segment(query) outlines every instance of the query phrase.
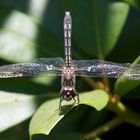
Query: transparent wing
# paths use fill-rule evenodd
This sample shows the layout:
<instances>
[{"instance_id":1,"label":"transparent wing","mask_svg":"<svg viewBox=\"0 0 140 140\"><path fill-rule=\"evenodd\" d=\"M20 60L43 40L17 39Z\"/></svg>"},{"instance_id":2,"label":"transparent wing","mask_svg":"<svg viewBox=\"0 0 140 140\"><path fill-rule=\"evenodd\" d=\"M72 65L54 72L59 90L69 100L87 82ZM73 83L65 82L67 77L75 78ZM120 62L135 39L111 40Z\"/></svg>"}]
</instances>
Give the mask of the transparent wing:
<instances>
[{"instance_id":1,"label":"transparent wing","mask_svg":"<svg viewBox=\"0 0 140 140\"><path fill-rule=\"evenodd\" d=\"M46 75L50 75L53 76L57 75L61 75L62 67L64 63L64 62L62 58L42 58L40 59L39 59L32 63L23 63L17 64L5 65L0 67L0 78L18 77L27 76L44 75L42 76Z\"/></svg>"},{"instance_id":2,"label":"transparent wing","mask_svg":"<svg viewBox=\"0 0 140 140\"><path fill-rule=\"evenodd\" d=\"M36 63L44 64L51 65L52 64L56 67L62 67L64 65L64 61L63 58L59 57L55 57L57 58L39 58L34 61Z\"/></svg>"},{"instance_id":3,"label":"transparent wing","mask_svg":"<svg viewBox=\"0 0 140 140\"><path fill-rule=\"evenodd\" d=\"M73 63L76 67L76 72L75 72L77 76L82 76L99 77L106 76L110 78L117 78L122 75L123 75L123 78L133 80L140 80L140 64L134 64L126 63L122 64L110 62L97 60L73 60Z\"/></svg>"}]
</instances>

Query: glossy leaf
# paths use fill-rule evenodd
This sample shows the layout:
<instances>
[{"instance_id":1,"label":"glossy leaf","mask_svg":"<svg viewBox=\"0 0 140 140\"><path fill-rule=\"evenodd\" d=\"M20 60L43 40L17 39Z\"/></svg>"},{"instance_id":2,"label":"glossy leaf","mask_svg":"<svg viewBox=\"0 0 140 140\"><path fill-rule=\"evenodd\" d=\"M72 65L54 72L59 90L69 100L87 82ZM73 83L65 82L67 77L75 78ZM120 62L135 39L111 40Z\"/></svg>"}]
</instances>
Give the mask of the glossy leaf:
<instances>
[{"instance_id":1,"label":"glossy leaf","mask_svg":"<svg viewBox=\"0 0 140 140\"><path fill-rule=\"evenodd\" d=\"M62 49L63 43L59 38L54 35L53 31L51 32L47 24L48 23L43 22L41 18L43 17L43 11L44 11L46 7L42 3L42 12L38 13L41 8L40 9L32 8L36 6L30 4L30 7L29 14L16 10L12 9L14 4L10 3L7 6L5 2L0 2L0 18L1 22L0 39L0 58L10 61L17 62L24 62L33 60L38 56L42 57L47 56L48 58L51 53L51 56L54 55L54 51L57 49L58 56L62 51L63 50L59 48L61 47ZM40 15L36 16L32 14L35 9L38 14ZM55 24L57 25L58 20ZM63 19L60 21L63 22ZM63 27L62 25L62 29L63 31ZM32 0L31 3L33 2Z\"/></svg>"},{"instance_id":2,"label":"glossy leaf","mask_svg":"<svg viewBox=\"0 0 140 140\"><path fill-rule=\"evenodd\" d=\"M35 140L33 139L38 140L47 140L45 139L49 140L53 140L57 138L57 140L83 140L82 137L83 139L83 134L81 133L71 132L73 133L70 132L68 133L61 133L50 135L47 136L47 137L44 135L37 135L33 136L32 140Z\"/></svg>"},{"instance_id":3,"label":"glossy leaf","mask_svg":"<svg viewBox=\"0 0 140 140\"><path fill-rule=\"evenodd\" d=\"M79 47L86 52L91 55L100 58L104 58L113 49L118 38L122 30L123 26L126 21L127 16L129 11L129 7L127 3L110 0L103 0L105 1L99 0L91 0L87 2L88 1L82 0L78 0L76 1L72 0L68 2L64 1L63 1L65 8L70 10L73 17L73 35ZM79 6L74 6L77 5Z\"/></svg>"},{"instance_id":4,"label":"glossy leaf","mask_svg":"<svg viewBox=\"0 0 140 140\"><path fill-rule=\"evenodd\" d=\"M140 0L123 0L121 1L127 2L131 5L140 10Z\"/></svg>"},{"instance_id":5,"label":"glossy leaf","mask_svg":"<svg viewBox=\"0 0 140 140\"><path fill-rule=\"evenodd\" d=\"M140 81L139 80L133 81L135 80L127 80L123 78L123 74L116 82L115 87L115 92L120 96L124 95L129 92L129 91L133 89L140 84ZM140 56L135 60L134 64L140 63ZM125 72L127 73L129 70L129 69Z\"/></svg>"},{"instance_id":6,"label":"glossy leaf","mask_svg":"<svg viewBox=\"0 0 140 140\"><path fill-rule=\"evenodd\" d=\"M127 22L126 26L125 26L121 35L117 43L117 45L115 49L110 53L112 54L110 54L108 59L114 62L125 63L132 63L136 58L137 57L140 55L140 48L139 50L140 42L139 36L140 30L140 24L139 20L140 14L138 11L136 14L136 12L133 8L130 12ZM126 54L128 55L125 55Z\"/></svg>"},{"instance_id":7,"label":"glossy leaf","mask_svg":"<svg viewBox=\"0 0 140 140\"><path fill-rule=\"evenodd\" d=\"M21 122L28 118L33 114L37 107L35 103L36 99L35 96L22 94L12 93L1 91L0 92L0 132L1 132Z\"/></svg>"},{"instance_id":8,"label":"glossy leaf","mask_svg":"<svg viewBox=\"0 0 140 140\"><path fill-rule=\"evenodd\" d=\"M62 26L63 21L64 11L63 14L59 6L57 6L57 12L54 12L54 7L48 9L50 10L44 9L49 5L53 3L42 0L40 1L39 4L33 0L31 0L29 8L30 6L29 14L23 14L17 11L13 11L8 9L8 7L5 7L5 11L9 11L5 14L10 13L7 17L3 19L6 24L3 28L4 29L1 34L2 39L0 43L2 49L0 56L5 59L12 61L28 61L33 59L39 54L35 53L39 43L39 50L42 56L47 55L49 56L49 54L54 55L53 53L57 48L57 55L62 55L62 51L63 43L56 37L48 32L51 31L58 36L62 35L61 33L63 30L63 24ZM123 26L126 20L129 9L128 5L122 2L113 1L113 0L108 1L108 0L103 1L99 0L92 0L87 3L85 0L80 1L76 1L76 2L72 0L66 3L63 0L62 3L65 7L71 11L73 20L73 35L79 48L85 52L91 55L96 57L101 58L105 57L113 48L119 36ZM77 2L80 8L74 7ZM7 57L10 51L13 50L9 57ZM8 6L4 2L0 2L5 6ZM15 6L11 3L8 4L12 7ZM59 5L59 3L55 2L55 5ZM43 17L46 20L41 21ZM10 45L7 44L7 38ZM35 40L37 36L39 39ZM55 23L58 26L54 26ZM46 11L44 15L44 10ZM83 7L81 11L81 7ZM30 17L33 16L34 18Z\"/></svg>"},{"instance_id":9,"label":"glossy leaf","mask_svg":"<svg viewBox=\"0 0 140 140\"><path fill-rule=\"evenodd\" d=\"M59 99L55 99L44 103L37 111L33 117L30 123L29 132L30 130L30 135L32 138L32 135L37 134L44 134L48 135L50 132L54 127L65 115L71 108L67 108L69 107L67 106L69 102L65 102L64 100L63 108L65 111L66 112L61 111L58 109ZM108 99L109 98L107 93L104 91L100 90L96 90L94 91L88 92L81 94L80 95L80 104L83 104L88 105L95 108L98 111L102 109L107 105ZM78 108L77 110L74 111L78 111Z\"/></svg>"},{"instance_id":10,"label":"glossy leaf","mask_svg":"<svg viewBox=\"0 0 140 140\"><path fill-rule=\"evenodd\" d=\"M92 137L90 138L86 138L86 139L87 140L103 140L99 137ZM86 140L84 139L81 140Z\"/></svg>"},{"instance_id":11,"label":"glossy leaf","mask_svg":"<svg viewBox=\"0 0 140 140\"><path fill-rule=\"evenodd\" d=\"M16 11L13 11L8 15L6 19L5 19L2 17L0 17L1 18L3 18L0 20L4 20L5 23L1 29L0 34L0 57L7 60L12 61L17 61L19 62L24 61L28 61L34 59L36 55L35 48L36 48L36 44L31 40L35 39L37 31L37 26L30 17L20 12L15 10ZM23 23L24 20L24 25Z\"/></svg>"}]
</instances>

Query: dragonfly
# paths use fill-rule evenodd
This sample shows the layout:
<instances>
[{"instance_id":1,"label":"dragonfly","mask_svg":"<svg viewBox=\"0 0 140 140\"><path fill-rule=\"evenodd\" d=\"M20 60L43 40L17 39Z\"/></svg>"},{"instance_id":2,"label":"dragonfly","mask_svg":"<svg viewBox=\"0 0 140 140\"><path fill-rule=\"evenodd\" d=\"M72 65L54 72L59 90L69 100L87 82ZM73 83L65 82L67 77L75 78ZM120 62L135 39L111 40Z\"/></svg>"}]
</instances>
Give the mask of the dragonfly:
<instances>
[{"instance_id":1,"label":"dragonfly","mask_svg":"<svg viewBox=\"0 0 140 140\"><path fill-rule=\"evenodd\" d=\"M65 13L63 25L64 27L64 59L60 57L52 58L40 58L36 61L31 63L22 63L0 66L0 78L20 77L27 76L31 76L40 75L44 73L47 75L54 76L61 76L61 82L60 99L59 108L61 108L61 104L63 100L69 101L73 99L75 104L76 100L75 97L77 97L77 101L79 105L79 95L75 87L75 78L76 76L97 77L107 76L109 78L117 78L121 76L122 74L124 79L133 80L140 80L140 64L122 63L117 63L99 60L94 59L92 60L72 60L71 45L72 22L72 18L69 11L66 11Z\"/></svg>"}]
</instances>

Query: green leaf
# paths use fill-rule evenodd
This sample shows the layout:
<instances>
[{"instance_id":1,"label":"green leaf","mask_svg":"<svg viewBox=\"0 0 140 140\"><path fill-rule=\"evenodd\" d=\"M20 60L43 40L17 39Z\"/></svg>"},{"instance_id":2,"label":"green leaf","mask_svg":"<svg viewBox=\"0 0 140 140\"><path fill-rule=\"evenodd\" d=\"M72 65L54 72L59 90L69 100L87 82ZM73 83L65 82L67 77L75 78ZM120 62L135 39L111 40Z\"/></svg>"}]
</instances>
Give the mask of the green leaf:
<instances>
[{"instance_id":1,"label":"green leaf","mask_svg":"<svg viewBox=\"0 0 140 140\"><path fill-rule=\"evenodd\" d=\"M70 133L62 133L61 135L61 133L47 136L47 140L55 140L57 137L57 140L82 140L83 134L81 133L75 133L77 132L73 133L69 132ZM43 137L45 138L45 136ZM34 137L33 136L33 138L34 138ZM42 140L42 139L41 138L41 140ZM46 139L44 139L44 140L45 140Z\"/></svg>"},{"instance_id":2,"label":"green leaf","mask_svg":"<svg viewBox=\"0 0 140 140\"><path fill-rule=\"evenodd\" d=\"M121 1L127 2L131 5L140 10L140 0L123 0Z\"/></svg>"},{"instance_id":3,"label":"green leaf","mask_svg":"<svg viewBox=\"0 0 140 140\"><path fill-rule=\"evenodd\" d=\"M74 38L77 42L78 46L87 53L91 55L93 58L93 54L96 57L100 58L104 58L113 49L118 38L126 21L129 10L129 6L125 3L112 0L93 0L86 2L88 1L82 0L76 0L78 1L72 0L67 2L63 0L64 5L65 9L69 9L73 18L73 34ZM76 6L74 5L78 5L78 7Z\"/></svg>"},{"instance_id":4,"label":"green leaf","mask_svg":"<svg viewBox=\"0 0 140 140\"><path fill-rule=\"evenodd\" d=\"M44 13L43 13L46 5L42 3L43 4L39 3L39 6L36 7L34 4L34 6L30 6L29 14L13 9L12 10L13 4L11 3L8 4L10 5L6 5L5 3L1 3L3 4L0 4L0 18L1 22L0 39L0 58L10 61L17 62L25 62L34 60L36 57L41 56L41 57L45 56L49 57L49 55L53 56L57 48L57 57L62 51L63 47L63 43L58 36L56 37L51 29L51 27L46 23L42 22L42 17ZM38 9L38 15L35 16L32 12L36 10L37 14ZM52 22L52 18L46 21ZM59 20L55 22L57 26L57 24ZM63 19L60 21L63 22ZM63 26L60 28L63 29ZM43 7L38 8L41 6ZM54 24L53 27L54 29Z\"/></svg>"},{"instance_id":5,"label":"green leaf","mask_svg":"<svg viewBox=\"0 0 140 140\"><path fill-rule=\"evenodd\" d=\"M88 3L84 0L78 0L76 1L72 0L66 3L65 1L59 2L54 2L40 1L42 2L31 1L29 4L28 14L20 12L16 10L13 10L13 8L18 9L18 8L23 9L24 5L18 1L15 5L11 2L1 2L0 9L0 17L3 24L0 35L1 36L0 43L0 50L1 48L0 57L10 61L20 62L33 60L34 58L39 56L43 57L56 56L62 56L63 51L63 37L62 33L63 27L62 23L63 23L64 12L61 5L64 5L65 9L69 9L71 12L73 20L73 34L74 40L80 49L87 53L90 55L100 58L104 58L113 49L118 38L120 34L124 24L126 20L129 9L129 7L126 3L122 2L117 2L113 0L103 0L105 1L97 0L93 0L88 2ZM79 5L78 7L74 5ZM56 25L54 29L54 24Z\"/></svg>"},{"instance_id":6,"label":"green leaf","mask_svg":"<svg viewBox=\"0 0 140 140\"><path fill-rule=\"evenodd\" d=\"M71 108L67 109L67 111L65 112L58 110L59 100L60 99L55 99L48 101L43 104L37 111L33 117L30 123L29 132L30 130L30 135L32 138L32 135L37 134L44 134L48 135L50 132L54 127L65 115ZM98 110L98 111L102 109L107 105L108 101L109 98L107 93L104 91L100 90L96 90L94 91L88 92L81 94L80 95L80 104L84 104L93 107ZM63 107L67 105L69 103L64 101L63 103ZM79 110L74 110L77 111Z\"/></svg>"},{"instance_id":7,"label":"green leaf","mask_svg":"<svg viewBox=\"0 0 140 140\"><path fill-rule=\"evenodd\" d=\"M108 101L109 98L107 93L105 91L101 90L93 90L95 91L86 92L80 95L80 104L83 104L88 105L95 108L96 110L100 111L101 110L107 105Z\"/></svg>"},{"instance_id":8,"label":"green leaf","mask_svg":"<svg viewBox=\"0 0 140 140\"><path fill-rule=\"evenodd\" d=\"M85 138L81 140L100 140L102 139L99 137L90 137L92 138L87 138L85 139Z\"/></svg>"},{"instance_id":9,"label":"green leaf","mask_svg":"<svg viewBox=\"0 0 140 140\"><path fill-rule=\"evenodd\" d=\"M15 61L19 62L24 61L28 61L34 59L36 55L36 49L35 51L36 45L33 40L35 39L37 31L37 26L30 17L20 12L15 10L16 11L11 12L6 19L4 19L5 17L0 16L1 20L6 20L3 22L5 22L3 26L0 31L0 57L7 60L11 61ZM9 12L9 9L5 8L6 9L5 12Z\"/></svg>"},{"instance_id":10,"label":"green leaf","mask_svg":"<svg viewBox=\"0 0 140 140\"><path fill-rule=\"evenodd\" d=\"M21 122L30 117L35 111L37 106L36 107L35 100L36 100L35 96L22 94L12 93L1 91L0 92L0 132L1 132Z\"/></svg>"},{"instance_id":11,"label":"green leaf","mask_svg":"<svg viewBox=\"0 0 140 140\"><path fill-rule=\"evenodd\" d=\"M132 63L136 58L136 57L140 55L140 48L139 50L140 42L139 36L140 30L140 22L137 21L139 21L140 13L140 12L137 11L137 12L133 9L129 16L128 20L121 35L119 40L118 41L117 45L114 49L109 56L108 60L110 60L122 63L122 62L127 63ZM123 55L126 54L128 55Z\"/></svg>"},{"instance_id":12,"label":"green leaf","mask_svg":"<svg viewBox=\"0 0 140 140\"><path fill-rule=\"evenodd\" d=\"M120 78L118 78L115 84L115 92L120 96L122 96L129 92L129 91L133 89L140 84L140 81L138 80L134 81L136 80L127 80L123 78L123 74ZM133 64L139 64L140 62L140 55L134 62ZM129 69L125 72L127 73L129 70Z\"/></svg>"},{"instance_id":13,"label":"green leaf","mask_svg":"<svg viewBox=\"0 0 140 140\"><path fill-rule=\"evenodd\" d=\"M48 93L48 88L51 86L49 85L46 87L45 85L37 84L36 80L35 82L34 82L26 78L7 78L5 79L0 79L0 90L5 91L15 92L20 93L32 94L36 95L34 94L38 95L38 93Z\"/></svg>"}]
</instances>

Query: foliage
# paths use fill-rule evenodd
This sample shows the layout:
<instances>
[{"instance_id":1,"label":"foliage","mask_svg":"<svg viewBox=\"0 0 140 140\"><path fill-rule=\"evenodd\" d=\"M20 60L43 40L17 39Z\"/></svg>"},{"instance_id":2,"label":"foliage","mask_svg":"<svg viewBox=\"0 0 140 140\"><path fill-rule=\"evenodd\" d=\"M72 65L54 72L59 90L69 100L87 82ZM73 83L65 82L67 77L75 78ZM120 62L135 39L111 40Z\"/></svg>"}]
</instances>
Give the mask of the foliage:
<instances>
[{"instance_id":1,"label":"foliage","mask_svg":"<svg viewBox=\"0 0 140 140\"><path fill-rule=\"evenodd\" d=\"M125 63L130 62L139 63L140 59L139 55L140 51L139 47L140 43L139 35L140 29L140 24L139 20L140 12L140 4L139 0L82 0L67 0L69 1L61 0L62 1L53 0L7 1L0 0L0 24L1 28L0 33L0 61L1 65L10 63L27 62L40 57L54 57L63 56L63 19L65 11L70 11L73 19L72 34L72 54L75 59L104 59L108 61L125 62ZM113 127L117 132L117 126L124 123L128 123L130 127L137 126L136 130L139 131L140 123L140 113L137 107L137 102L140 98L139 89L139 85L140 81L131 81L120 78L116 80L105 77L99 78L77 78L77 90L80 94L80 104L78 110L77 107L68 108L66 113L61 113L57 110L59 102L60 78L56 77L31 77L29 78L0 79L0 133L1 140L29 139L28 134L29 119L34 113L34 115L30 122L30 136L34 140L50 139L51 140L57 137L57 139L90 139L98 140L103 139L112 139L107 134L111 135ZM136 132L132 131L126 134L129 136L134 135L139 136ZM45 135L34 135L36 134L47 134ZM116 134L113 139L118 138ZM122 135L121 131L118 136ZM119 129L123 129L121 125Z\"/></svg>"}]
</instances>

